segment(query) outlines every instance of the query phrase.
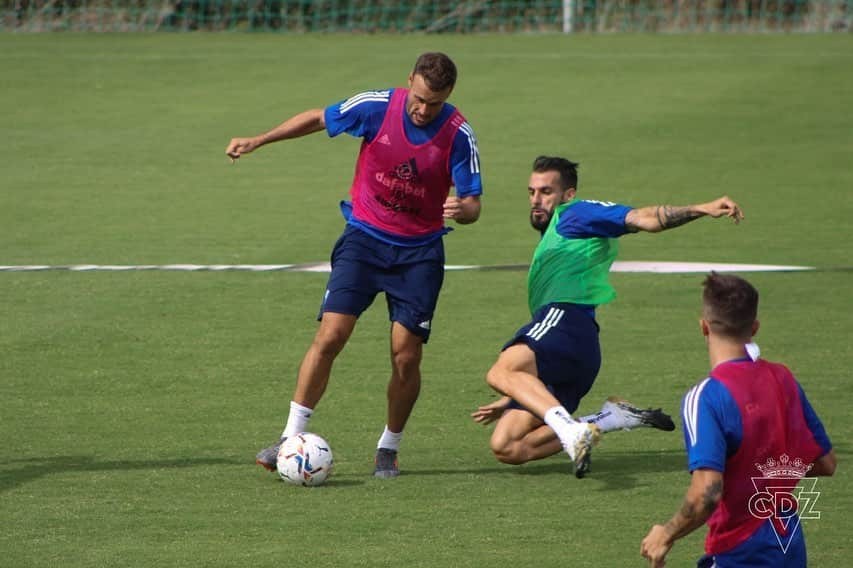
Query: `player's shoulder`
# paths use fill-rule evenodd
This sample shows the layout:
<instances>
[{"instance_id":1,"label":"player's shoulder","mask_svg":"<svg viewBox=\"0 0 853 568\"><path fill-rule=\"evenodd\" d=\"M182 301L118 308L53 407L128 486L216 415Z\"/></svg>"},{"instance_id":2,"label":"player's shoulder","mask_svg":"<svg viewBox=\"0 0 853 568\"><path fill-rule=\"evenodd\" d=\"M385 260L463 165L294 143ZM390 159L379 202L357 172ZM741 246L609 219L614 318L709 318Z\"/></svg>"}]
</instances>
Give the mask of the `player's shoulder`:
<instances>
[{"instance_id":1,"label":"player's shoulder","mask_svg":"<svg viewBox=\"0 0 853 568\"><path fill-rule=\"evenodd\" d=\"M438 117L437 121L443 125L453 117L454 124L459 124L459 129L457 132L457 136L463 133L466 133L473 136L473 128L471 124L458 107L447 101L445 101Z\"/></svg>"},{"instance_id":2,"label":"player's shoulder","mask_svg":"<svg viewBox=\"0 0 853 568\"><path fill-rule=\"evenodd\" d=\"M384 110L389 103L394 90L392 87L387 89L363 91L341 101L338 105L338 112L345 114L354 110L362 112L372 110Z\"/></svg>"},{"instance_id":3,"label":"player's shoulder","mask_svg":"<svg viewBox=\"0 0 853 568\"><path fill-rule=\"evenodd\" d=\"M626 206L616 202L593 199L586 199L576 198L568 204L578 212L585 210L598 210L616 208L623 208L628 206Z\"/></svg>"},{"instance_id":4,"label":"player's shoulder","mask_svg":"<svg viewBox=\"0 0 853 568\"><path fill-rule=\"evenodd\" d=\"M477 139L473 128L467 120L463 120L460 125L456 133L456 139L465 142L473 148L477 148Z\"/></svg>"},{"instance_id":5,"label":"player's shoulder","mask_svg":"<svg viewBox=\"0 0 853 568\"><path fill-rule=\"evenodd\" d=\"M460 159L471 159L472 172L479 172L479 150L477 138L473 128L470 124L461 114L461 123L458 128L453 139L453 151L459 154ZM445 102L446 107L442 113L442 119L447 120L455 111L455 107ZM447 112L449 106L450 112Z\"/></svg>"},{"instance_id":6,"label":"player's shoulder","mask_svg":"<svg viewBox=\"0 0 853 568\"><path fill-rule=\"evenodd\" d=\"M784 363L777 361L772 361L763 358L759 360L762 364L771 369L775 372L781 374L789 376L794 379L794 374L788 365Z\"/></svg>"},{"instance_id":7,"label":"player's shoulder","mask_svg":"<svg viewBox=\"0 0 853 568\"><path fill-rule=\"evenodd\" d=\"M684 395L684 400L685 406L699 399L699 398L708 385L714 378L707 376L706 377L689 388Z\"/></svg>"},{"instance_id":8,"label":"player's shoulder","mask_svg":"<svg viewBox=\"0 0 853 568\"><path fill-rule=\"evenodd\" d=\"M612 227L598 236L618 237L625 232L616 227L623 227L625 217L630 208L613 202L576 198L558 207L560 224L564 227L575 225L601 228L602 223Z\"/></svg>"},{"instance_id":9,"label":"player's shoulder","mask_svg":"<svg viewBox=\"0 0 853 568\"><path fill-rule=\"evenodd\" d=\"M701 424L714 424L721 425L731 422L732 418L737 416L737 407L731 395L726 388L724 384L711 376L708 376L687 390L682 402L682 416L685 430L690 436L693 446L697 439Z\"/></svg>"},{"instance_id":10,"label":"player's shoulder","mask_svg":"<svg viewBox=\"0 0 853 568\"><path fill-rule=\"evenodd\" d=\"M693 408L697 408L701 403L716 406L720 404L724 399L728 399L731 395L725 385L710 374L688 389L684 396L684 404L685 412Z\"/></svg>"},{"instance_id":11,"label":"player's shoulder","mask_svg":"<svg viewBox=\"0 0 853 568\"><path fill-rule=\"evenodd\" d=\"M559 207L560 221L563 225L580 223L582 225L596 224L602 222L623 222L629 208L614 202L575 198ZM607 236L619 236L618 234Z\"/></svg>"}]
</instances>

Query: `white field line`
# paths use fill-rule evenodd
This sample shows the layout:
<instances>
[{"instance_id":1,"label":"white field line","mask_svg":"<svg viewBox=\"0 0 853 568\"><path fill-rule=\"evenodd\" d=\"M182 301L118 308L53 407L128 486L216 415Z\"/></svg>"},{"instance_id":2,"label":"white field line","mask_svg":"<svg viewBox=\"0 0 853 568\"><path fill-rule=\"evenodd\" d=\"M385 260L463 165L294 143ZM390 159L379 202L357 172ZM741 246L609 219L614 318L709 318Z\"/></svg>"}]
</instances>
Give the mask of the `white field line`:
<instances>
[{"instance_id":1,"label":"white field line","mask_svg":"<svg viewBox=\"0 0 853 568\"><path fill-rule=\"evenodd\" d=\"M759 272L792 271L814 270L814 267L777 265L749 264L723 263L675 262L618 261L612 265L612 272L668 273L704 273L712 271L721 272Z\"/></svg>"},{"instance_id":2,"label":"white field line","mask_svg":"<svg viewBox=\"0 0 853 568\"><path fill-rule=\"evenodd\" d=\"M218 264L211 265L191 264L137 265L100 265L90 264L68 265L0 265L0 272L63 271L81 272L102 271L238 271L261 272L279 271L328 273L331 269L329 262L317 262L301 264L265 264L261 265L245 264L226 265ZM676 262L616 261L612 267L611 272L642 273L704 273L712 271L723 272L747 272L800 271L815 270L815 267L778 265L721 263ZM446 265L447 271L506 269L527 270L527 265Z\"/></svg>"},{"instance_id":3,"label":"white field line","mask_svg":"<svg viewBox=\"0 0 853 568\"><path fill-rule=\"evenodd\" d=\"M662 60L686 59L723 60L733 57L751 57L787 60L791 59L840 58L853 58L853 52L842 49L816 52L806 52L787 50L747 50L736 52L730 50L709 52L693 51L675 52L663 50L635 51L592 51L572 49L557 51L542 51L534 53L494 52L481 52L478 56L495 59L546 60L564 60L577 59L600 60L634 60L639 59ZM62 59L80 61L130 61L137 62L160 61L199 61L208 62L213 54L218 60L238 57L232 53L225 51L217 51L213 53L198 54L186 53L160 53L152 54L130 53L67 53L62 55ZM0 60L40 59L46 57L41 53L31 53L23 51L0 52ZM281 58L277 55L257 54L253 61L262 61L278 62ZM320 59L328 59L327 54L307 51L299 56ZM398 55L387 55L378 57L385 60L396 60ZM669 35L688 37L689 34L674 33ZM791 35L811 35L807 32L795 33Z\"/></svg>"}]
</instances>

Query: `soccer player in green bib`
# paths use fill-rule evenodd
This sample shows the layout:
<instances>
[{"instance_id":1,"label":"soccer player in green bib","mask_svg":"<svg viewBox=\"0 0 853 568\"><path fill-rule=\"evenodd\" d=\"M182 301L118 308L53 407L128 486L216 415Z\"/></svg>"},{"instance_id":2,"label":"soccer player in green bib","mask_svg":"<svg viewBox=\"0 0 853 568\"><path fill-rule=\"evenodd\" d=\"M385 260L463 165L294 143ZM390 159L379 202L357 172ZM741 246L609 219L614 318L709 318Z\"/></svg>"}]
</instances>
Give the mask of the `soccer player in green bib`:
<instances>
[{"instance_id":1,"label":"soccer player in green bib","mask_svg":"<svg viewBox=\"0 0 853 568\"><path fill-rule=\"evenodd\" d=\"M590 450L604 432L641 427L650 427L671 431L675 427L670 417L657 409L640 409L622 399L609 398L597 414L576 419L570 414L576 411L582 397L590 390L600 368L601 358L595 310L597 306L611 301L616 295L608 280L609 270L617 254L618 236L642 231L654 233L677 227L705 216L716 218L726 216L739 223L743 216L740 206L725 196L707 203L685 206L660 205L637 208L606 202L577 199L578 164L564 158L540 156L534 162L528 186L531 225L543 235L534 253L528 277L528 298L532 319L509 340L487 375L487 383L504 397L481 407L471 415L477 423L497 422L489 444L499 462L518 464L547 457L564 450L574 463L576 476L581 479L590 469Z\"/></svg>"}]
</instances>

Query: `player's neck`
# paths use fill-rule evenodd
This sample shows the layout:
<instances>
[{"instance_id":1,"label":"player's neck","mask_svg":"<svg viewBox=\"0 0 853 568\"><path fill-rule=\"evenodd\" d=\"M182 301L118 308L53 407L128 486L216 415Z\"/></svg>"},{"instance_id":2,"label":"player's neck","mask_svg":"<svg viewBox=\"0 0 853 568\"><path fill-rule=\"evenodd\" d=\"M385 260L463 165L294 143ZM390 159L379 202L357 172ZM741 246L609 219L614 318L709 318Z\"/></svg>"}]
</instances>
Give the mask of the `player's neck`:
<instances>
[{"instance_id":1,"label":"player's neck","mask_svg":"<svg viewBox=\"0 0 853 568\"><path fill-rule=\"evenodd\" d=\"M720 364L731 360L743 358L747 356L745 348L745 341L712 335L708 336L708 349L711 368L713 368Z\"/></svg>"}]
</instances>

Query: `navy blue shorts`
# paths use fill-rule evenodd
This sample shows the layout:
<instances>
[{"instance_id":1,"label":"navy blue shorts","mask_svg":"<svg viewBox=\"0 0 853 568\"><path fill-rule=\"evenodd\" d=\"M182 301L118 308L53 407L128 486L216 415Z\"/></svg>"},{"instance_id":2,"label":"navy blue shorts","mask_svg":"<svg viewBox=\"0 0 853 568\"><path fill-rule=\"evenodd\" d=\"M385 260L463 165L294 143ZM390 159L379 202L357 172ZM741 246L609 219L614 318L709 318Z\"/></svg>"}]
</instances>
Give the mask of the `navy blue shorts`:
<instances>
[{"instance_id":1,"label":"navy blue shorts","mask_svg":"<svg viewBox=\"0 0 853 568\"><path fill-rule=\"evenodd\" d=\"M778 568L801 568L808 565L805 541L803 533L803 526L798 523L802 520L795 516L788 519L788 534L778 536L770 520L765 522L746 540L726 552L714 555L706 555L700 558L697 564L697 568L757 568L771 566Z\"/></svg>"},{"instance_id":2,"label":"navy blue shorts","mask_svg":"<svg viewBox=\"0 0 853 568\"><path fill-rule=\"evenodd\" d=\"M442 238L422 246L408 247L394 245L381 241L354 227L348 225L332 250L331 261L332 269L318 319L326 312L339 313L358 316L370 306L379 292L385 292L390 321L398 322L427 342L430 334L432 320L443 281L445 257Z\"/></svg>"},{"instance_id":3,"label":"navy blue shorts","mask_svg":"<svg viewBox=\"0 0 853 568\"><path fill-rule=\"evenodd\" d=\"M569 412L573 412L577 409L581 399L591 388L600 369L601 357L598 334L600 329L594 318L586 309L570 303L553 303L540 308L534 315L532 321L518 330L513 338L503 346L503 350L518 343L525 343L535 354L538 377ZM522 408L514 399L509 408Z\"/></svg>"}]
</instances>

